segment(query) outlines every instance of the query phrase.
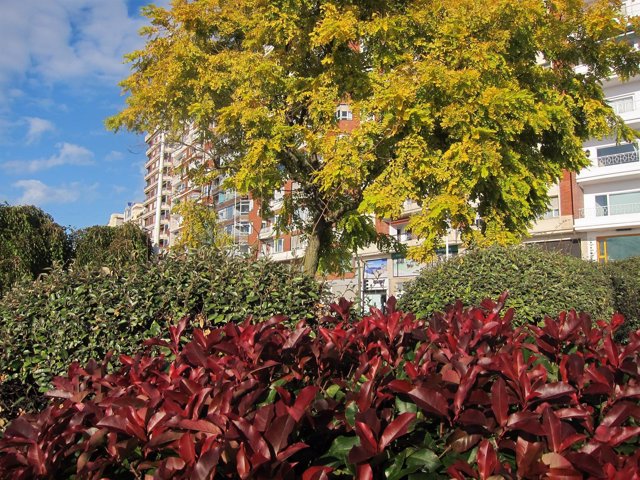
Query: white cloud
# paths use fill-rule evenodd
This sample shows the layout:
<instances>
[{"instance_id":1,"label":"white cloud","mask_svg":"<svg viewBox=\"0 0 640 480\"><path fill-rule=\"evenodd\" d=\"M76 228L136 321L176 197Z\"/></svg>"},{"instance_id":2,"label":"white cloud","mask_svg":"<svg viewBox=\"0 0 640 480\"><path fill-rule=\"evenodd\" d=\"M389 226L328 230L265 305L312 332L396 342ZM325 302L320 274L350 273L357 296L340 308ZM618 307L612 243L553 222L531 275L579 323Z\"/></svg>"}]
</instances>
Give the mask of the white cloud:
<instances>
[{"instance_id":1,"label":"white cloud","mask_svg":"<svg viewBox=\"0 0 640 480\"><path fill-rule=\"evenodd\" d=\"M39 141L43 134L47 132L51 132L55 131L55 127L53 123L45 119L40 118L36 117L25 117L25 121L27 122L28 126L28 130L26 136L26 143L31 144Z\"/></svg>"},{"instance_id":2,"label":"white cloud","mask_svg":"<svg viewBox=\"0 0 640 480\"><path fill-rule=\"evenodd\" d=\"M124 158L124 154L122 152L118 151L110 151L105 157L105 161L108 162L113 162L121 160Z\"/></svg>"},{"instance_id":3,"label":"white cloud","mask_svg":"<svg viewBox=\"0 0 640 480\"><path fill-rule=\"evenodd\" d=\"M128 15L127 0L20 0L4 2L0 19L0 32L2 32L3 52L0 56L0 91L8 91L7 86L16 80L34 79L39 82L50 83L92 79L112 84L126 76L129 67L123 63L123 55L140 47L144 41L137 33L146 20ZM2 100L7 101L7 94L0 93Z\"/></svg>"},{"instance_id":4,"label":"white cloud","mask_svg":"<svg viewBox=\"0 0 640 480\"><path fill-rule=\"evenodd\" d=\"M56 187L47 185L39 180L30 179L17 181L12 186L16 188L24 189L22 195L16 200L15 204L22 205L31 205L42 206L46 204L55 204L72 203L85 198L92 196L96 190L99 184L94 184L89 186L85 186L77 182Z\"/></svg>"},{"instance_id":5,"label":"white cloud","mask_svg":"<svg viewBox=\"0 0 640 480\"><path fill-rule=\"evenodd\" d=\"M27 172L31 173L63 165L75 165L80 166L93 164L94 155L91 151L81 146L65 142L57 145L59 152L47 158L25 161L18 160L5 162L0 165L3 169L16 173L22 173Z\"/></svg>"}]
</instances>

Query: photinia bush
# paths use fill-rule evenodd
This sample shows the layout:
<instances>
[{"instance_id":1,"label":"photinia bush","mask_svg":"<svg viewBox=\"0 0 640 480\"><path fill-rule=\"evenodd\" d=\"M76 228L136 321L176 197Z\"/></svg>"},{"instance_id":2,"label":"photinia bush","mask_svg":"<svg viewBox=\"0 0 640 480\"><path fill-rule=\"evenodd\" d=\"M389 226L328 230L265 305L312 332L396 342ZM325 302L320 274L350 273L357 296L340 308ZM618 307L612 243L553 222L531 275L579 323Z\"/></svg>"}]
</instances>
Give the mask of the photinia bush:
<instances>
[{"instance_id":1,"label":"photinia bush","mask_svg":"<svg viewBox=\"0 0 640 480\"><path fill-rule=\"evenodd\" d=\"M121 357L122 368L115 373L107 373L107 363L72 364L67 377L55 379L50 406L38 414L20 417L10 424L0 442L0 478L185 478L193 479L235 478L319 480L333 478L385 479L424 478L550 478L561 479L602 478L632 480L640 470L640 392L639 333L632 333L626 346L616 345L611 336L623 321L619 315L593 326L589 318L573 311L545 321L543 327L512 327L513 309L503 314L504 296L496 303L485 300L479 308L464 309L460 303L426 321L394 310L395 300L390 300L387 315L377 310L359 321L349 318L349 303L342 300L314 330L302 321L293 329L285 327L281 316L262 323L229 324L209 331L194 330L191 341L181 340L187 320L170 329L171 341L150 340L146 343L164 353Z\"/></svg>"}]
</instances>

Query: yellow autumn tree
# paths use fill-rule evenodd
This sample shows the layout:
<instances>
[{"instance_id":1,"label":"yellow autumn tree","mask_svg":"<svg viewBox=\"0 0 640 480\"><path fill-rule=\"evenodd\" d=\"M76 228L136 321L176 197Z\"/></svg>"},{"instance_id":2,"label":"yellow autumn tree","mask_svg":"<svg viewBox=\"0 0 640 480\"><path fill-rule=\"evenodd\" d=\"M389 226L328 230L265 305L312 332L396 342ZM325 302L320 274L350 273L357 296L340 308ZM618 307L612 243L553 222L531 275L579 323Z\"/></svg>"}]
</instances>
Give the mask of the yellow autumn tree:
<instances>
[{"instance_id":1,"label":"yellow autumn tree","mask_svg":"<svg viewBox=\"0 0 640 480\"><path fill-rule=\"evenodd\" d=\"M185 200L174 206L172 211L181 217L181 226L180 233L176 241L172 246L172 250L179 252L204 248L224 249L231 246L232 242L230 236L223 231L218 224L217 212L211 207L193 200Z\"/></svg>"},{"instance_id":2,"label":"yellow autumn tree","mask_svg":"<svg viewBox=\"0 0 640 480\"><path fill-rule=\"evenodd\" d=\"M314 273L320 264L330 269L353 248L384 239L375 233L370 214L390 218L399 215L407 198L419 203L422 211L411 219L410 229L425 241L410 254L419 259L430 256L449 227L459 229L465 242L514 242L547 207L547 187L558 179L563 169L576 171L588 164L581 146L587 138L611 135L628 140L635 136L604 101L601 83L612 74L624 80L639 73L640 54L632 46L637 20L622 16L620 0L463 0L331 0L173 0L170 9L149 6L144 10L151 23L144 31L146 46L128 56L133 73L121 83L128 106L106 122L110 128L149 131L159 128L179 137L189 123L195 125L211 160L242 191L248 191L265 202L290 179L299 185L289 203L287 218L309 238L304 269ZM338 103L348 101L360 126L348 133L339 131L335 114ZM484 220L481 231L473 226L478 215Z\"/></svg>"}]
</instances>

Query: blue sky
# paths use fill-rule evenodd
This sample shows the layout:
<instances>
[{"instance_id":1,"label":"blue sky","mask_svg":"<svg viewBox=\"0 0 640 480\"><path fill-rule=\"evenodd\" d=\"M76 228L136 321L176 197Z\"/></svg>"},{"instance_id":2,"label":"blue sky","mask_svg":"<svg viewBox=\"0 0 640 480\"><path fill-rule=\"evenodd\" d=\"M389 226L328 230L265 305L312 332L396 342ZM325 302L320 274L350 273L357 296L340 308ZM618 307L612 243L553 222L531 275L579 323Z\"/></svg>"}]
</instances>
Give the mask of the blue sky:
<instances>
[{"instance_id":1,"label":"blue sky","mask_svg":"<svg viewBox=\"0 0 640 480\"><path fill-rule=\"evenodd\" d=\"M105 130L103 120L123 107L124 101L117 83L127 75L129 68L123 61L123 55L144 45L138 31L146 22L139 15L140 6L150 2L143 0L0 0L0 201L12 204L34 204L51 214L59 224L76 228L108 223L110 213L123 211L127 202L143 200L143 171L145 148L142 137L124 132L116 134ZM165 6L168 0L153 2Z\"/></svg>"}]
</instances>

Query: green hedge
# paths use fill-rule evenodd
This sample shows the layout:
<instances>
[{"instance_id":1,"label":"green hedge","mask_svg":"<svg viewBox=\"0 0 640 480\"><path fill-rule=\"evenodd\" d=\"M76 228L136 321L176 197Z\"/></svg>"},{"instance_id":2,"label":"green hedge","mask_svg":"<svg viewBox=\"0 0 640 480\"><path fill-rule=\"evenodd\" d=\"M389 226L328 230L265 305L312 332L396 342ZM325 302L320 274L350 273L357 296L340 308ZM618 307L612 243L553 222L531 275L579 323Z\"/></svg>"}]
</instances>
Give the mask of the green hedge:
<instances>
[{"instance_id":1,"label":"green hedge","mask_svg":"<svg viewBox=\"0 0 640 480\"><path fill-rule=\"evenodd\" d=\"M606 265L605 270L610 276L613 289L615 310L623 314L626 320L622 327L617 333L617 338L621 341L625 341L631 332L640 329L640 257L634 257L624 260L619 260Z\"/></svg>"},{"instance_id":2,"label":"green hedge","mask_svg":"<svg viewBox=\"0 0 640 480\"><path fill-rule=\"evenodd\" d=\"M71 258L71 243L64 228L54 222L52 217L37 207L31 206L12 206L0 202L0 296L17 281L24 278L33 279L56 263L65 263Z\"/></svg>"},{"instance_id":3,"label":"green hedge","mask_svg":"<svg viewBox=\"0 0 640 480\"><path fill-rule=\"evenodd\" d=\"M211 324L242 320L251 314L257 319L265 319L276 314L285 314L293 320L313 319L319 302L323 300L321 286L313 279L292 271L285 265L262 261L256 262L219 253L200 252L186 256L169 258L112 272L106 269L77 268L66 271L57 270L36 281L17 285L0 300L0 403L0 408L15 410L19 406L29 408L36 390L46 389L53 376L65 373L70 361L77 360L84 364L91 358L103 358L107 351L132 354L139 349L143 340L166 330L166 324L187 314L195 316L194 325L203 327L205 317Z\"/></svg>"},{"instance_id":4,"label":"green hedge","mask_svg":"<svg viewBox=\"0 0 640 480\"><path fill-rule=\"evenodd\" d=\"M547 251L534 246L521 245L513 247L496 247L474 250L433 267L427 268L410 284L399 302L401 308L425 317L460 298L465 305L477 304L485 298L496 298L505 290L510 291L507 306L515 308L517 313L515 321L519 323L539 322L547 315L554 316L561 311L572 309L589 313L594 318L608 318L616 306L608 272L596 264L559 253Z\"/></svg>"},{"instance_id":5,"label":"green hedge","mask_svg":"<svg viewBox=\"0 0 640 480\"><path fill-rule=\"evenodd\" d=\"M105 226L94 226L73 232L71 236L74 248L75 262L76 266L106 266L120 268L124 268L133 263L142 263L150 260L152 253L151 243L146 233L139 227L132 223L126 223L115 227Z\"/></svg>"}]
</instances>

